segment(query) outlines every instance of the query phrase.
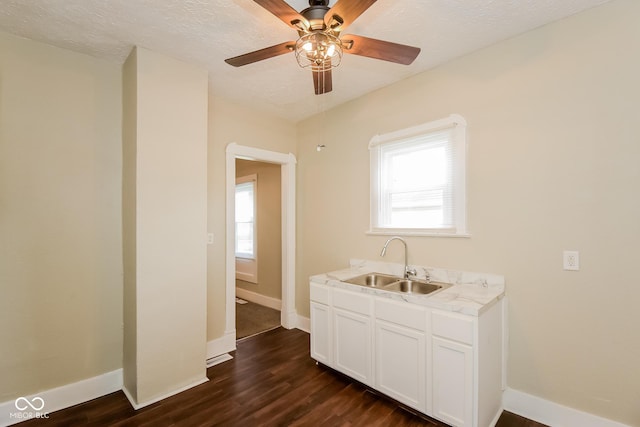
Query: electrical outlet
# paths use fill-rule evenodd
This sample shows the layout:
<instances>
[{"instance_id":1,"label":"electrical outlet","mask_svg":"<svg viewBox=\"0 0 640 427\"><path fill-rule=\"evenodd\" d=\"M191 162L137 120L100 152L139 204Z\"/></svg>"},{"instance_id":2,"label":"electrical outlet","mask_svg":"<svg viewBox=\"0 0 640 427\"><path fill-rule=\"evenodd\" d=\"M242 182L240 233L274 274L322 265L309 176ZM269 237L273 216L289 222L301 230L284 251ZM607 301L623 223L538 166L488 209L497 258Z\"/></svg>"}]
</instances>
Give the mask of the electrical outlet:
<instances>
[{"instance_id":1,"label":"electrical outlet","mask_svg":"<svg viewBox=\"0 0 640 427\"><path fill-rule=\"evenodd\" d=\"M214 234L212 233L208 233L207 238L207 242L209 245L214 243Z\"/></svg>"},{"instance_id":2,"label":"electrical outlet","mask_svg":"<svg viewBox=\"0 0 640 427\"><path fill-rule=\"evenodd\" d=\"M569 251L565 250L563 253L563 269L569 271L579 271L579 251Z\"/></svg>"}]
</instances>

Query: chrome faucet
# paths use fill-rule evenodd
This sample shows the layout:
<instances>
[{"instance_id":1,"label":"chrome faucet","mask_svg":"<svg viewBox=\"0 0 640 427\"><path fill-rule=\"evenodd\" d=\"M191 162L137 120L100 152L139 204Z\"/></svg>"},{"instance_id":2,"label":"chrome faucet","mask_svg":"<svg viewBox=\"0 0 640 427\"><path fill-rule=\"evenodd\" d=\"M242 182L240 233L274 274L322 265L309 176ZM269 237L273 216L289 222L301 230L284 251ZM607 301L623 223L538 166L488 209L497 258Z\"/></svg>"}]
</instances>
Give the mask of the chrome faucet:
<instances>
[{"instance_id":1,"label":"chrome faucet","mask_svg":"<svg viewBox=\"0 0 640 427\"><path fill-rule=\"evenodd\" d=\"M417 273L415 269L410 269L407 263L408 255L408 251L406 241L400 237L395 236L388 239L383 248L380 255L382 257L384 257L386 252L387 247L392 240L398 240L402 242L404 246L404 278L407 279L409 278L409 275L416 276Z\"/></svg>"}]
</instances>

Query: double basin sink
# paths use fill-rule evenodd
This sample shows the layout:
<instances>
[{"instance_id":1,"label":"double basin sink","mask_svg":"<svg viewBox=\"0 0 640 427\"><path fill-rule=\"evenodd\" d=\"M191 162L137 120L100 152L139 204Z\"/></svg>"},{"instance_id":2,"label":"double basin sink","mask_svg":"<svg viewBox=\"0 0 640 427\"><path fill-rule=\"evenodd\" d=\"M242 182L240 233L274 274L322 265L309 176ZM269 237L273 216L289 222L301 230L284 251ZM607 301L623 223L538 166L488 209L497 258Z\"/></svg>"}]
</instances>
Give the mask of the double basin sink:
<instances>
[{"instance_id":1,"label":"double basin sink","mask_svg":"<svg viewBox=\"0 0 640 427\"><path fill-rule=\"evenodd\" d=\"M450 285L442 283L432 283L420 280L409 279L378 273L369 273L349 279L343 281L347 283L378 289L406 294L412 294L425 295L439 290Z\"/></svg>"}]
</instances>

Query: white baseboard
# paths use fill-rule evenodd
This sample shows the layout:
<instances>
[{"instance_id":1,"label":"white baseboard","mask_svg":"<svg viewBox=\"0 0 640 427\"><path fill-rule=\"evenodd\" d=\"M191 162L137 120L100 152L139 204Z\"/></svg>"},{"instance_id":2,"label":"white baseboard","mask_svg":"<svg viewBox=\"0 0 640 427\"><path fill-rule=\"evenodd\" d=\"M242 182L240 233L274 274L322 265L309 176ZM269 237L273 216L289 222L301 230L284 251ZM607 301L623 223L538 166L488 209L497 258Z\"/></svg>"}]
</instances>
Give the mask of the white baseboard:
<instances>
[{"instance_id":1,"label":"white baseboard","mask_svg":"<svg viewBox=\"0 0 640 427\"><path fill-rule=\"evenodd\" d=\"M503 409L501 406L499 409L492 420L489 425L489 427L495 427L497 424L502 414L503 410Z\"/></svg>"},{"instance_id":2,"label":"white baseboard","mask_svg":"<svg viewBox=\"0 0 640 427\"><path fill-rule=\"evenodd\" d=\"M264 306L280 311L282 306L282 302L281 299L270 297L254 292L244 289L236 287L236 296L242 299Z\"/></svg>"},{"instance_id":3,"label":"white baseboard","mask_svg":"<svg viewBox=\"0 0 640 427\"><path fill-rule=\"evenodd\" d=\"M226 332L222 337L212 340L207 343L207 347L206 358L207 360L220 355L236 350L236 331Z\"/></svg>"},{"instance_id":4,"label":"white baseboard","mask_svg":"<svg viewBox=\"0 0 640 427\"><path fill-rule=\"evenodd\" d=\"M614 421L558 404L508 387L503 394L503 408L508 411L546 425L557 427L571 427L575 426L586 427L630 427L630 426Z\"/></svg>"},{"instance_id":5,"label":"white baseboard","mask_svg":"<svg viewBox=\"0 0 640 427\"><path fill-rule=\"evenodd\" d=\"M286 312L281 311L281 326L286 329L293 329L297 327L298 321L298 317L297 313L294 308Z\"/></svg>"},{"instance_id":6,"label":"white baseboard","mask_svg":"<svg viewBox=\"0 0 640 427\"><path fill-rule=\"evenodd\" d=\"M123 385L122 390L132 406L136 410L140 409L147 406L151 405L165 399L202 384L210 380L206 377L196 381L185 386L162 395L145 402L141 403L136 402L131 395L127 389Z\"/></svg>"},{"instance_id":7,"label":"white baseboard","mask_svg":"<svg viewBox=\"0 0 640 427\"><path fill-rule=\"evenodd\" d=\"M310 333L310 318L305 317L298 315L297 317L296 328L301 330L307 333Z\"/></svg>"},{"instance_id":8,"label":"white baseboard","mask_svg":"<svg viewBox=\"0 0 640 427\"><path fill-rule=\"evenodd\" d=\"M41 414L47 414L52 417L51 413L63 409L88 401L122 389L123 383L123 377L122 368L101 375L24 397L28 401L34 403L36 408L29 407L22 399L18 406L22 408L26 406L26 410L19 410L16 406L16 400L0 403L0 426L7 426L21 422ZM39 410L35 411L41 404L45 405ZM24 418L17 418L21 413Z\"/></svg>"}]
</instances>

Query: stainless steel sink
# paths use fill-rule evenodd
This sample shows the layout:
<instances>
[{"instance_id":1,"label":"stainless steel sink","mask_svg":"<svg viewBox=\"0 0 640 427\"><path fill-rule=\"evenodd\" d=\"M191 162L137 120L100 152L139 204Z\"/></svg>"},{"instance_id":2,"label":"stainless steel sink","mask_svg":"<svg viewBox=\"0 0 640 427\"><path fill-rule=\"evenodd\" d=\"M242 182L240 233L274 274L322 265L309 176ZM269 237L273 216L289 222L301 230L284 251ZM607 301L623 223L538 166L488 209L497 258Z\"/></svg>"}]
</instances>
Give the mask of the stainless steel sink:
<instances>
[{"instance_id":1,"label":"stainless steel sink","mask_svg":"<svg viewBox=\"0 0 640 427\"><path fill-rule=\"evenodd\" d=\"M364 275L358 276L344 281L348 283L354 284L362 286L373 287L380 288L390 284L397 281L402 279L399 277L378 273L370 273Z\"/></svg>"},{"instance_id":2,"label":"stainless steel sink","mask_svg":"<svg viewBox=\"0 0 640 427\"><path fill-rule=\"evenodd\" d=\"M345 280L344 282L372 288L377 288L388 291L400 293L425 295L434 292L450 285L442 283L429 283L419 280L404 279L400 277L378 273L370 273Z\"/></svg>"},{"instance_id":3,"label":"stainless steel sink","mask_svg":"<svg viewBox=\"0 0 640 427\"><path fill-rule=\"evenodd\" d=\"M408 279L402 279L390 284L385 286L383 289L397 292L413 294L428 294L443 288L443 285L434 283L428 283L421 281L412 280Z\"/></svg>"}]
</instances>

